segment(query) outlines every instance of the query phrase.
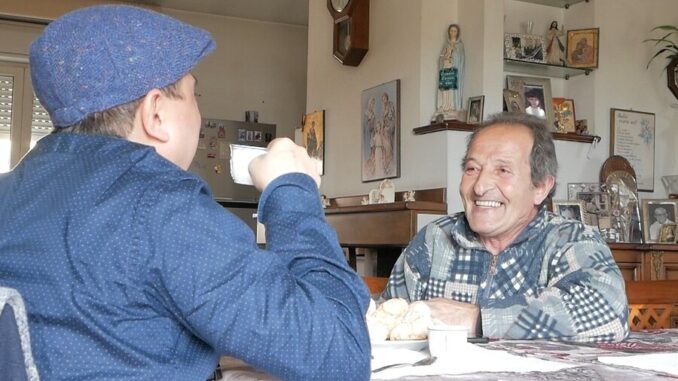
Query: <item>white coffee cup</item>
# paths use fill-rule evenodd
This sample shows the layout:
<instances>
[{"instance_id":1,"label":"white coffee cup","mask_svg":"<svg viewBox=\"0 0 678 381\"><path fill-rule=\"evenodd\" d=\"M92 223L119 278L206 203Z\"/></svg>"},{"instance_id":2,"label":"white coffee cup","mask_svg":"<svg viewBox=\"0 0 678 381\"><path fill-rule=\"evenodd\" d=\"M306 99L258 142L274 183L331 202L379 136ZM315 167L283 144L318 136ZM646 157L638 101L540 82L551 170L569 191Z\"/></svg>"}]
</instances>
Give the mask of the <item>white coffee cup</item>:
<instances>
[{"instance_id":1,"label":"white coffee cup","mask_svg":"<svg viewBox=\"0 0 678 381\"><path fill-rule=\"evenodd\" d=\"M428 327L428 341L430 355L436 357L443 357L453 355L463 349L467 340L468 330L466 326L436 324Z\"/></svg>"}]
</instances>

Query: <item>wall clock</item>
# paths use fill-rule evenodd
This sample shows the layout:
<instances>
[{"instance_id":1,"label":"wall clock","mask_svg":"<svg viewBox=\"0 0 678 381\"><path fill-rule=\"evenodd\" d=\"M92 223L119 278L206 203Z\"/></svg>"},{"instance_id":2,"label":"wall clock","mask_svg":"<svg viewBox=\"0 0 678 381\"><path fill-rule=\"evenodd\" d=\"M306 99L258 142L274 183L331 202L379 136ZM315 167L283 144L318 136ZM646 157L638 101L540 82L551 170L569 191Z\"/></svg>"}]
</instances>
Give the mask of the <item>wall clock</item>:
<instances>
[{"instance_id":1,"label":"wall clock","mask_svg":"<svg viewBox=\"0 0 678 381\"><path fill-rule=\"evenodd\" d=\"M678 59L674 59L667 65L666 69L667 71L668 87L675 97L678 98Z\"/></svg>"},{"instance_id":2,"label":"wall clock","mask_svg":"<svg viewBox=\"0 0 678 381\"><path fill-rule=\"evenodd\" d=\"M353 66L358 66L367 52L369 47L369 0L327 0L327 6L333 18L333 54L336 59L344 65Z\"/></svg>"}]
</instances>

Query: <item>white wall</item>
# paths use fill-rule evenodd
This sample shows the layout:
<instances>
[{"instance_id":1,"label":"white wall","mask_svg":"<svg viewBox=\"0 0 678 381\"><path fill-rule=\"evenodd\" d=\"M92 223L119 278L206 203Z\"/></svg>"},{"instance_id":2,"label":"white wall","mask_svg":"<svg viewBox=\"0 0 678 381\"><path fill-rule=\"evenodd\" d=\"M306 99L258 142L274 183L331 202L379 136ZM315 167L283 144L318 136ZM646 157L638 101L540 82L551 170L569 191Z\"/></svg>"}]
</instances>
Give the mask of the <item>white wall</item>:
<instances>
[{"instance_id":1,"label":"white wall","mask_svg":"<svg viewBox=\"0 0 678 381\"><path fill-rule=\"evenodd\" d=\"M397 78L402 79L401 134L402 166L401 177L394 181L398 190L448 186L449 211L462 208L456 191L461 174L460 163L468 133L451 131L415 136L411 134L412 128L427 124L435 105L436 60L444 40L444 31L449 23L456 22L461 25L467 64L465 97L485 94L485 115L500 111L504 77L502 57L504 26L507 32L520 32L520 22L535 19L533 33L545 32L551 20L557 20L568 29L600 27L600 49L599 68L590 75L574 77L569 80L552 79L552 95L575 99L577 119L587 119L591 131L603 139L595 148L588 144L557 141L556 146L561 167L556 198L567 198L566 183L598 181L600 167L609 154L609 109L615 107L655 113L657 139L655 169L655 193L641 193L641 198L666 197L659 177L669 174L678 174L675 164L678 154L671 148L678 137L678 129L670 124L676 117L678 103L666 87L666 76L662 73L664 62L659 61L646 71L645 66L652 53L651 45L642 43L654 26L662 24L678 25L678 2L671 0L596 0L575 5L566 10L508 0L371 0L370 25L370 49L362 63L356 68L342 66L331 57L332 21L324 2L310 2L307 110L326 109L326 159L322 190L330 197L365 193L377 183L361 183L359 146L360 110L359 100L361 90Z\"/></svg>"},{"instance_id":2,"label":"white wall","mask_svg":"<svg viewBox=\"0 0 678 381\"><path fill-rule=\"evenodd\" d=\"M197 91L201 95L198 101L203 117L224 119L243 120L245 110L258 110L260 122L277 124L277 136L293 137L295 128L300 125L306 102L307 28L295 25L271 23L166 9L162 12L212 32L218 48L193 71L199 81ZM0 26L0 53L9 53L26 57L29 43L39 35L42 28L34 25L2 22ZM51 2L42 4L40 13L31 7L19 7L23 2L0 4L0 13L18 14L30 17L47 17L54 18L74 7L82 6L98 1L70 0L65 7L53 7Z\"/></svg>"}]
</instances>

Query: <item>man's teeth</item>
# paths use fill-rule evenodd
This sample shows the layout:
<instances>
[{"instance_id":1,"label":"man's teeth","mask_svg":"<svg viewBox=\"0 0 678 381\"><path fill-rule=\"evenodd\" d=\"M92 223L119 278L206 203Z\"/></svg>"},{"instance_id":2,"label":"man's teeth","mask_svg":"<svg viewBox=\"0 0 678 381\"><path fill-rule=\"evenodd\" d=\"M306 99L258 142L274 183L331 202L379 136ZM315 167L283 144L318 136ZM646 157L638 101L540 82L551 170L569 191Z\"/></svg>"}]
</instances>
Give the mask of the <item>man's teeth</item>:
<instances>
[{"instance_id":1,"label":"man's teeth","mask_svg":"<svg viewBox=\"0 0 678 381\"><path fill-rule=\"evenodd\" d=\"M500 207L501 205L501 203L497 201L490 201L479 200L475 201L475 203L477 206L484 207L494 207L492 208Z\"/></svg>"}]
</instances>

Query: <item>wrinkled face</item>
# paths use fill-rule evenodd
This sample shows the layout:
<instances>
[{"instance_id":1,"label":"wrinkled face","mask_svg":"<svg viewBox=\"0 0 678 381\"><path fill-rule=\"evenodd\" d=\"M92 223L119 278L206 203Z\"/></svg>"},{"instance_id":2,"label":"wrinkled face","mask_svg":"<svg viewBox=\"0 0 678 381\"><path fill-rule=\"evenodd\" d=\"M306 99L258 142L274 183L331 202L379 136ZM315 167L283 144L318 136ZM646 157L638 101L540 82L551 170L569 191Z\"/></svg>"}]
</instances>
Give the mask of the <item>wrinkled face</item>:
<instances>
[{"instance_id":1,"label":"wrinkled face","mask_svg":"<svg viewBox=\"0 0 678 381\"><path fill-rule=\"evenodd\" d=\"M472 230L477 233L482 241L491 239L511 242L537 214L538 206L547 195L550 187L545 185L538 187L533 186L529 158L533 143L533 139L528 128L520 126L509 126L500 124L481 131L476 137L469 148L464 166L464 171L460 186L460 193L468 221Z\"/></svg>"},{"instance_id":2,"label":"wrinkled face","mask_svg":"<svg viewBox=\"0 0 678 381\"><path fill-rule=\"evenodd\" d=\"M172 106L167 115L166 120L173 132L170 150L170 160L182 168L187 170L190 165L197 149L200 128L201 126L201 117L195 95L195 90L196 78L191 74L186 74L178 83L178 88L182 98L172 98L168 99Z\"/></svg>"}]
</instances>

